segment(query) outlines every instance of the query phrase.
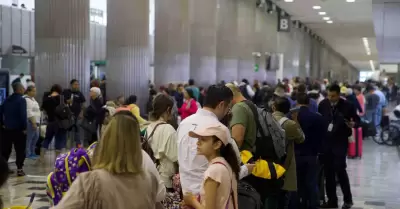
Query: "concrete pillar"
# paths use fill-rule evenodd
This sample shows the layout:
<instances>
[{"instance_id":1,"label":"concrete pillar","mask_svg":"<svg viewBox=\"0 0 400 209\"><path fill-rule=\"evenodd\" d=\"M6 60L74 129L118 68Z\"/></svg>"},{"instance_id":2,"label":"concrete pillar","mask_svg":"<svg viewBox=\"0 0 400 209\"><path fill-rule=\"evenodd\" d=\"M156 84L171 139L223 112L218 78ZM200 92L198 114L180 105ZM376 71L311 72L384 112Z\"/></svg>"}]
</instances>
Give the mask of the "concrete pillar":
<instances>
[{"instance_id":1,"label":"concrete pillar","mask_svg":"<svg viewBox=\"0 0 400 209\"><path fill-rule=\"evenodd\" d=\"M255 42L255 35L254 37L255 29L256 5L254 1L238 0L238 19L237 17L238 24L238 43L237 41L238 49L238 80L247 79L251 82L254 78L254 59L252 53L256 51L254 50Z\"/></svg>"},{"instance_id":2,"label":"concrete pillar","mask_svg":"<svg viewBox=\"0 0 400 209\"><path fill-rule=\"evenodd\" d=\"M160 1L155 1L155 42L154 49L154 81L156 85L165 85L169 83L181 83L186 82L190 79L189 56L189 0L162 0Z\"/></svg>"},{"instance_id":3,"label":"concrete pillar","mask_svg":"<svg viewBox=\"0 0 400 209\"><path fill-rule=\"evenodd\" d=\"M217 80L216 67L217 22L217 0L189 0L190 28L190 77L194 79L198 85L208 85L215 84Z\"/></svg>"},{"instance_id":4,"label":"concrete pillar","mask_svg":"<svg viewBox=\"0 0 400 209\"><path fill-rule=\"evenodd\" d=\"M237 57L238 53L237 40L237 1L239 0L219 0L217 10L218 17L217 42L216 44L217 48L217 58L216 63L217 81L226 80L224 81L229 82L234 81L238 79L238 61Z\"/></svg>"},{"instance_id":5,"label":"concrete pillar","mask_svg":"<svg viewBox=\"0 0 400 209\"><path fill-rule=\"evenodd\" d=\"M148 90L149 57L149 0L108 0L107 43L107 94L110 99L115 98L119 95L128 96L133 94L138 97L138 101L142 107L147 100Z\"/></svg>"},{"instance_id":6,"label":"concrete pillar","mask_svg":"<svg viewBox=\"0 0 400 209\"><path fill-rule=\"evenodd\" d=\"M41 0L35 2L35 41L36 49L35 72L35 82L37 86L38 96L40 101L44 92L49 91L52 84L59 84L64 88L68 88L71 79L79 79L81 86L81 90L85 93L89 91L90 75L89 44L89 0Z\"/></svg>"}]
</instances>

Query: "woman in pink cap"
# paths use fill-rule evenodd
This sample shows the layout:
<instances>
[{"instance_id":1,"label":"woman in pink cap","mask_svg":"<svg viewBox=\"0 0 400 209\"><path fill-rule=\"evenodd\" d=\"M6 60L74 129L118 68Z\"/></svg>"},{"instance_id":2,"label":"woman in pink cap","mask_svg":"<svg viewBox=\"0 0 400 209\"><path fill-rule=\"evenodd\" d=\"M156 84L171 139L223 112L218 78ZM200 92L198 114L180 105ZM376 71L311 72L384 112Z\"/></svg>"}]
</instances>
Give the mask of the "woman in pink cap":
<instances>
[{"instance_id":1,"label":"woman in pink cap","mask_svg":"<svg viewBox=\"0 0 400 209\"><path fill-rule=\"evenodd\" d=\"M186 206L190 206L196 209L214 208L215 209L237 209L237 183L240 169L238 160L231 144L228 143L229 131L227 127L220 123L219 123L197 128L193 131L189 132L189 137L198 138L197 147L197 154L205 156L210 164L204 174L204 178L199 198L190 193L186 193L184 196L184 203Z\"/></svg>"}]
</instances>

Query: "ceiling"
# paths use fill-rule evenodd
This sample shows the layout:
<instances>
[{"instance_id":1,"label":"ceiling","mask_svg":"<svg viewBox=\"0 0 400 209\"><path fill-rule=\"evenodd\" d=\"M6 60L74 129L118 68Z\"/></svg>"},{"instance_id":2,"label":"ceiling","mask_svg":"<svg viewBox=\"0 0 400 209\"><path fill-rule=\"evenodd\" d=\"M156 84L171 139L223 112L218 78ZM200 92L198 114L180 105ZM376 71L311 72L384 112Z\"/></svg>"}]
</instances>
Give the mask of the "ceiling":
<instances>
[{"instance_id":1,"label":"ceiling","mask_svg":"<svg viewBox=\"0 0 400 209\"><path fill-rule=\"evenodd\" d=\"M372 0L357 0L353 3L347 3L346 0L293 0L293 2L285 2L282 0L275 0L274 2L292 16L292 20L299 20L321 37L336 51L348 60L355 67L360 70L371 70L370 60L373 60L375 67L378 63L377 53L372 11ZM371 55L368 55L362 40L363 37L367 37L371 53ZM330 17L333 23L329 25L322 17ZM317 5L322 8L318 10L313 9ZM319 12L326 12L326 15L319 15Z\"/></svg>"}]
</instances>

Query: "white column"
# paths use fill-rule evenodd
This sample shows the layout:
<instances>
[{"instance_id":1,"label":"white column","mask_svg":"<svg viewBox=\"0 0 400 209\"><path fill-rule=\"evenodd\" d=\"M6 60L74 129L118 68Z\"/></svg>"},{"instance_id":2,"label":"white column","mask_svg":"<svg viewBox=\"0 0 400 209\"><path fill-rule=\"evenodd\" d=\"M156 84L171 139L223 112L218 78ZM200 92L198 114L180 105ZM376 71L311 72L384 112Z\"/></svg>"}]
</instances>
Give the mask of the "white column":
<instances>
[{"instance_id":1,"label":"white column","mask_svg":"<svg viewBox=\"0 0 400 209\"><path fill-rule=\"evenodd\" d=\"M119 95L129 96L133 94L138 97L138 102L142 105L147 101L148 91L149 57L149 0L108 0L107 43L107 93L110 99L115 98Z\"/></svg>"},{"instance_id":2,"label":"white column","mask_svg":"<svg viewBox=\"0 0 400 209\"><path fill-rule=\"evenodd\" d=\"M69 87L69 83L71 79L78 79L81 84L81 88L82 92L89 92L90 72L89 47L89 0L37 0L35 3L35 35L36 43L35 77L38 93L40 99L45 91L49 91L52 84L58 84L65 88Z\"/></svg>"}]
</instances>

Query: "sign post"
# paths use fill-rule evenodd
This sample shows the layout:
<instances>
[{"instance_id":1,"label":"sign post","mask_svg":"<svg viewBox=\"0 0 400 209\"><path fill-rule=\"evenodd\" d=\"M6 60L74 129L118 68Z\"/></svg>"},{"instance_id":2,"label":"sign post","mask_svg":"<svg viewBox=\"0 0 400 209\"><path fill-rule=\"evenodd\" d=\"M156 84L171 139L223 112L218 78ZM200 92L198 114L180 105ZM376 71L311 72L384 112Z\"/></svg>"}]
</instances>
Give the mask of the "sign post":
<instances>
[{"instance_id":1,"label":"sign post","mask_svg":"<svg viewBox=\"0 0 400 209\"><path fill-rule=\"evenodd\" d=\"M291 26L291 20L290 16L284 15L278 15L278 32L290 32Z\"/></svg>"}]
</instances>

